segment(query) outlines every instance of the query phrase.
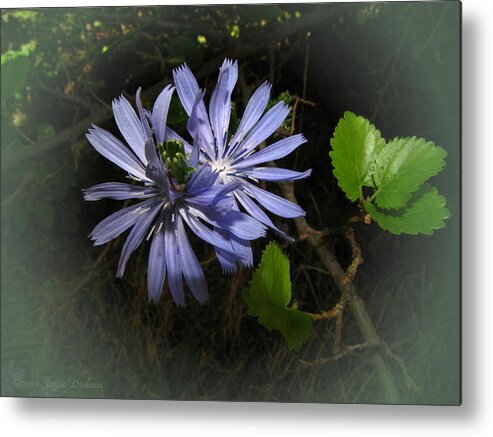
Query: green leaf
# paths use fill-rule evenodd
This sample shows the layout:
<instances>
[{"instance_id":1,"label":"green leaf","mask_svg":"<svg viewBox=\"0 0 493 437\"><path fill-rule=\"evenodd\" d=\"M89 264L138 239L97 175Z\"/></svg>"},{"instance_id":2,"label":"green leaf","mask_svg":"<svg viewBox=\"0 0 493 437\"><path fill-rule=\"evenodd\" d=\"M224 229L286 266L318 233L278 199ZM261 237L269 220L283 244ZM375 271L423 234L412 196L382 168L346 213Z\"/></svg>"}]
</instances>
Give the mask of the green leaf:
<instances>
[{"instance_id":1,"label":"green leaf","mask_svg":"<svg viewBox=\"0 0 493 437\"><path fill-rule=\"evenodd\" d=\"M265 249L259 266L255 272L248 289L244 292L243 297L249 308L248 314L258 318L258 322L270 331L277 330L284 336L290 349L298 349L311 336L312 320L305 312L299 310L294 306L288 307L291 297L290 265L289 260L275 242L271 242Z\"/></svg>"},{"instance_id":2,"label":"green leaf","mask_svg":"<svg viewBox=\"0 0 493 437\"><path fill-rule=\"evenodd\" d=\"M417 191L421 185L431 177L437 174L443 169L447 152L433 143L422 138L409 137L407 138L396 138L389 142L381 151L376 160L374 172L374 180L377 187L376 204L382 208L400 208L406 205L413 192Z\"/></svg>"},{"instance_id":3,"label":"green leaf","mask_svg":"<svg viewBox=\"0 0 493 437\"><path fill-rule=\"evenodd\" d=\"M378 223L380 227L394 234L399 234L403 233L415 235L420 234L432 235L434 230L442 228L445 226L444 220L450 216L449 210L445 207L446 201L445 197L439 195L436 188L425 184L419 191L415 192L406 207L395 210L387 210L383 211L379 209L373 204L369 202L365 202L365 208L370 214L374 221Z\"/></svg>"},{"instance_id":4,"label":"green leaf","mask_svg":"<svg viewBox=\"0 0 493 437\"><path fill-rule=\"evenodd\" d=\"M379 131L367 120L361 116L357 116L353 113L348 111L344 113L344 118L341 118L335 130L333 137L330 142L333 150L330 153L334 170L334 174L338 180L339 185L346 195L351 201L357 200L361 195L361 190L362 186L373 187L372 172L375 159L380 150L385 146L385 141L381 136Z\"/></svg>"}]
</instances>

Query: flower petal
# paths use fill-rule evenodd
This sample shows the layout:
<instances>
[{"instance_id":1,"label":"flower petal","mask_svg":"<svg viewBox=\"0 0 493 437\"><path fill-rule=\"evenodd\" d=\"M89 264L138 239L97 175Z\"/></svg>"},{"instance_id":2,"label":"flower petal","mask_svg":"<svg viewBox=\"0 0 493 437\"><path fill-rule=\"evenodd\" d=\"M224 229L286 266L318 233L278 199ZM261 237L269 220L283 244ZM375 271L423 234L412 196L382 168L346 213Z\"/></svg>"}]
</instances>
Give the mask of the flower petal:
<instances>
[{"instance_id":1,"label":"flower petal","mask_svg":"<svg viewBox=\"0 0 493 437\"><path fill-rule=\"evenodd\" d=\"M288 169L273 167L254 167L253 169L244 171L242 173L243 175L259 180L272 181L277 182L297 180L306 178L310 176L312 172L312 168L304 172L299 172Z\"/></svg>"},{"instance_id":2,"label":"flower petal","mask_svg":"<svg viewBox=\"0 0 493 437\"><path fill-rule=\"evenodd\" d=\"M227 69L229 73L228 77L229 77L228 89L233 90L238 78L238 62L231 59L226 58L223 62L223 63L220 69L222 71Z\"/></svg>"},{"instance_id":3,"label":"flower petal","mask_svg":"<svg viewBox=\"0 0 493 437\"><path fill-rule=\"evenodd\" d=\"M231 235L231 240L233 247L235 255L236 254L238 262L244 267L249 268L253 267L253 255L251 247L250 242L237 237L235 235Z\"/></svg>"},{"instance_id":4,"label":"flower petal","mask_svg":"<svg viewBox=\"0 0 493 437\"><path fill-rule=\"evenodd\" d=\"M191 230L195 235L206 242L217 248L219 248L227 252L231 252L233 250L229 241L227 240L217 232L212 230L207 226L200 221L194 214L195 208L189 208L190 213L183 208L179 210L180 214Z\"/></svg>"},{"instance_id":5,"label":"flower petal","mask_svg":"<svg viewBox=\"0 0 493 437\"><path fill-rule=\"evenodd\" d=\"M200 92L196 97L190 116L187 122L187 129L195 142L199 137L201 140L201 145L204 151L209 157L213 158L215 157L214 146L214 140L211 129L210 123L203 101L204 93ZM200 107L204 107L204 111L200 111Z\"/></svg>"},{"instance_id":6,"label":"flower petal","mask_svg":"<svg viewBox=\"0 0 493 437\"><path fill-rule=\"evenodd\" d=\"M297 134L281 140L243 159L236 160L233 164L236 168L247 168L255 165L282 158L287 155L306 142L305 137L301 134Z\"/></svg>"},{"instance_id":7,"label":"flower petal","mask_svg":"<svg viewBox=\"0 0 493 437\"><path fill-rule=\"evenodd\" d=\"M200 137L198 137L194 140L194 144L192 149L190 153L189 152L188 165L189 166L193 168L197 168L199 162L200 156L201 146L201 142Z\"/></svg>"},{"instance_id":8,"label":"flower petal","mask_svg":"<svg viewBox=\"0 0 493 437\"><path fill-rule=\"evenodd\" d=\"M224 273L230 274L236 271L238 265L248 268L252 267L253 263L253 255L249 241L243 240L230 233L217 228L217 232L221 234L225 239L229 240L232 247L232 252L226 252L220 249L216 249L216 254Z\"/></svg>"},{"instance_id":9,"label":"flower petal","mask_svg":"<svg viewBox=\"0 0 493 437\"><path fill-rule=\"evenodd\" d=\"M214 206L220 202L230 193L238 189L242 185L241 182L233 182L225 184L222 188L221 188L217 191L210 206Z\"/></svg>"},{"instance_id":10,"label":"flower petal","mask_svg":"<svg viewBox=\"0 0 493 437\"><path fill-rule=\"evenodd\" d=\"M200 93L200 89L196 80L193 74L187 65L183 64L173 70L173 76L178 95L183 106L188 115L190 115L197 95Z\"/></svg>"},{"instance_id":11,"label":"flower petal","mask_svg":"<svg viewBox=\"0 0 493 437\"><path fill-rule=\"evenodd\" d=\"M164 248L165 246L165 232L162 227L160 231L155 233L152 240L149 256L147 277L148 287L148 295L149 301L157 303L159 301L162 291L166 275L166 260Z\"/></svg>"},{"instance_id":12,"label":"flower petal","mask_svg":"<svg viewBox=\"0 0 493 437\"><path fill-rule=\"evenodd\" d=\"M197 171L192 173L190 180L186 183L186 189L187 197L193 196L195 193L199 193L201 190L206 189L212 186L218 177L218 173L213 171L211 166L207 164L203 164Z\"/></svg>"},{"instance_id":13,"label":"flower petal","mask_svg":"<svg viewBox=\"0 0 493 437\"><path fill-rule=\"evenodd\" d=\"M148 115L147 111L144 110L142 106L141 99L141 87L139 87L137 91L135 101L136 99L136 103L138 110L139 116L144 128L147 137L151 135L151 130L149 124Z\"/></svg>"},{"instance_id":14,"label":"flower petal","mask_svg":"<svg viewBox=\"0 0 493 437\"><path fill-rule=\"evenodd\" d=\"M185 301L183 289L182 278L181 258L178 249L177 239L175 225L169 221L165 227L165 238L164 249L166 260L168 278L168 282L171 294L176 304L180 306L185 306Z\"/></svg>"},{"instance_id":15,"label":"flower petal","mask_svg":"<svg viewBox=\"0 0 493 437\"><path fill-rule=\"evenodd\" d=\"M152 123L157 142L160 143L164 142L166 126L167 117L172 95L174 91L174 87L168 84L159 95L154 104L152 114Z\"/></svg>"},{"instance_id":16,"label":"flower petal","mask_svg":"<svg viewBox=\"0 0 493 437\"><path fill-rule=\"evenodd\" d=\"M134 178L146 181L148 180L145 173L145 169L141 162L137 158L123 143L106 130L93 125L93 126L86 135L86 137L96 151L114 163L134 177Z\"/></svg>"},{"instance_id":17,"label":"flower petal","mask_svg":"<svg viewBox=\"0 0 493 437\"><path fill-rule=\"evenodd\" d=\"M209 109L210 121L215 137L215 142L217 149L216 157L222 157L227 137L227 133L229 126L231 111L231 95L237 80L238 74L238 66L236 62L226 59L221 67L217 84L213 92L210 102Z\"/></svg>"},{"instance_id":18,"label":"flower petal","mask_svg":"<svg viewBox=\"0 0 493 437\"><path fill-rule=\"evenodd\" d=\"M142 219L142 214L145 214L160 201L153 199L149 200L145 201L120 210L112 214L100 222L93 230L90 235L95 245L101 245L117 237L128 229L140 220Z\"/></svg>"},{"instance_id":19,"label":"flower petal","mask_svg":"<svg viewBox=\"0 0 493 437\"><path fill-rule=\"evenodd\" d=\"M251 247L250 242L241 238L237 236L232 233L228 232L226 236L230 240L233 250L233 254L235 255L238 265L248 268L253 267L253 255ZM231 207L232 211L240 212L239 208L236 201L231 201ZM225 231L219 230L218 230L223 236Z\"/></svg>"},{"instance_id":20,"label":"flower petal","mask_svg":"<svg viewBox=\"0 0 493 437\"><path fill-rule=\"evenodd\" d=\"M122 277L124 273L126 265L131 255L138 247L144 239L152 222L162 207L162 203L158 203L147 213L143 215L141 220L140 220L134 225L127 238L122 249L117 272L117 277ZM150 257L149 264L152 258ZM155 294L153 290L153 297Z\"/></svg>"},{"instance_id":21,"label":"flower petal","mask_svg":"<svg viewBox=\"0 0 493 437\"><path fill-rule=\"evenodd\" d=\"M208 217L212 221L214 225L233 234L242 239L247 240L253 240L265 236L266 232L266 229L264 225L250 216L239 211L231 210L220 210L218 207L213 209L209 209L210 213Z\"/></svg>"},{"instance_id":22,"label":"flower petal","mask_svg":"<svg viewBox=\"0 0 493 437\"><path fill-rule=\"evenodd\" d=\"M289 108L282 100L272 107L259 121L251 130L240 146L237 156L244 156L269 137L276 131L286 118L289 112Z\"/></svg>"},{"instance_id":23,"label":"flower petal","mask_svg":"<svg viewBox=\"0 0 493 437\"><path fill-rule=\"evenodd\" d=\"M236 132L229 143L228 151L228 155L231 156L231 153L234 152L233 148L239 143L241 142L244 137L260 118L264 111L269 100L271 86L268 82L264 82L254 93L250 99L245 110L239 126Z\"/></svg>"},{"instance_id":24,"label":"flower petal","mask_svg":"<svg viewBox=\"0 0 493 437\"><path fill-rule=\"evenodd\" d=\"M289 241L293 242L295 239L288 235L284 232L277 228L271 220L259 206L245 193L241 190L237 190L234 194L244 208L251 216L272 229L281 235L281 236Z\"/></svg>"},{"instance_id":25,"label":"flower petal","mask_svg":"<svg viewBox=\"0 0 493 437\"><path fill-rule=\"evenodd\" d=\"M177 228L177 242L183 275L187 284L196 300L202 304L208 299L208 292L205 277L202 268L191 247L181 217L177 216L178 227Z\"/></svg>"},{"instance_id":26,"label":"flower petal","mask_svg":"<svg viewBox=\"0 0 493 437\"><path fill-rule=\"evenodd\" d=\"M143 124L139 119L131 105L125 97L123 95L118 99L114 99L112 105L115 119L120 131L130 147L145 166L147 162L145 155L145 144L147 137Z\"/></svg>"},{"instance_id":27,"label":"flower petal","mask_svg":"<svg viewBox=\"0 0 493 437\"><path fill-rule=\"evenodd\" d=\"M216 254L217 258L220 263L223 273L227 274L231 274L235 272L237 268L237 259L235 255L230 252L226 252L220 249L216 249Z\"/></svg>"},{"instance_id":28,"label":"flower petal","mask_svg":"<svg viewBox=\"0 0 493 437\"><path fill-rule=\"evenodd\" d=\"M200 89L193 74L186 64L185 64L173 70L173 75L178 95L183 106L188 115L191 115L198 94L200 94ZM200 120L204 120L205 125L201 131L204 143L203 146L205 151L212 151L213 149L214 140L206 108L202 98L197 104L197 116ZM192 133L192 139L194 136Z\"/></svg>"},{"instance_id":29,"label":"flower petal","mask_svg":"<svg viewBox=\"0 0 493 437\"><path fill-rule=\"evenodd\" d=\"M273 213L286 218L292 218L304 216L305 212L300 206L281 197L269 192L249 183L245 183L243 189L261 204L265 208Z\"/></svg>"},{"instance_id":30,"label":"flower petal","mask_svg":"<svg viewBox=\"0 0 493 437\"><path fill-rule=\"evenodd\" d=\"M95 201L107 198L118 200L124 200L133 198L140 199L154 197L159 194L159 190L152 187L138 186L117 182L109 182L92 186L84 191L84 200L89 201Z\"/></svg>"},{"instance_id":31,"label":"flower petal","mask_svg":"<svg viewBox=\"0 0 493 437\"><path fill-rule=\"evenodd\" d=\"M145 150L146 158L148 162L146 169L146 176L153 181L154 181L157 186L163 190L169 195L169 188L164 165L160 156L158 154L154 142L150 136L145 145Z\"/></svg>"}]
</instances>

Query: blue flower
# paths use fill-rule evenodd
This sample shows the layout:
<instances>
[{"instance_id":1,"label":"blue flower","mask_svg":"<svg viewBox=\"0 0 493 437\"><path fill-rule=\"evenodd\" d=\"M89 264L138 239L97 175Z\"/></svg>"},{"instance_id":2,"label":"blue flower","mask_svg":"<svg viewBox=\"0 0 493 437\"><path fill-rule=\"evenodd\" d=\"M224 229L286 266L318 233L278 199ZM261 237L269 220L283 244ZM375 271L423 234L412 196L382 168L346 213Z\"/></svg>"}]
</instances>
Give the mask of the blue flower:
<instances>
[{"instance_id":1,"label":"blue flower","mask_svg":"<svg viewBox=\"0 0 493 437\"><path fill-rule=\"evenodd\" d=\"M192 138L199 138L201 145L201 161L209 163L215 171L219 171L219 181L223 184L235 184L234 197L234 206L238 211L238 203L252 217L290 239L286 234L277 228L260 206L274 214L288 219L305 215L304 210L298 205L259 187L254 183L262 180L275 182L290 181L306 178L311 174L311 169L303 172L282 168L265 166L267 162L282 158L293 151L306 141L303 135L299 134L288 137L258 151L257 147L269 138L281 125L289 113L289 107L281 101L265 112L269 100L271 85L266 81L254 92L247 105L237 130L228 142L228 132L231 113L231 95L238 77L238 63L226 59L221 67L217 84L211 97L208 113L203 99L203 95L191 70L185 64L174 70L173 75L178 95L184 108L190 117L187 127ZM252 261L249 242L238 242L242 247L226 253L220 247L216 251L219 259L225 271L234 271L237 264L250 266ZM243 258L235 257L238 253L243 254ZM243 263L241 259L247 259L248 263Z\"/></svg>"},{"instance_id":2,"label":"blue flower","mask_svg":"<svg viewBox=\"0 0 493 437\"><path fill-rule=\"evenodd\" d=\"M95 245L104 244L130 229L122 250L117 275L122 276L130 256L144 240L152 237L148 266L148 295L150 300L155 302L159 300L166 277L174 301L181 306L185 305L182 277L195 297L201 304L207 300L208 294L204 273L191 247L186 231L186 226L199 238L227 254L235 250L234 240L249 241L265 235L265 227L256 220L234 208L230 192L236 186L218 184L219 171L207 163L199 164L200 152L200 138L191 145L166 126L167 113L174 88L168 85L158 97L151 113L142 108L139 89L136 96L138 115L123 96L113 101L114 116L119 129L127 143L128 147L110 133L96 126L89 130L87 137L92 146L101 154L127 172L129 177L142 185L134 185L117 182L104 183L91 187L84 192L85 200L93 201L105 198L121 200L138 199L138 203L124 208L114 213L99 223L90 235ZM230 255L242 259L241 252Z\"/></svg>"}]
</instances>

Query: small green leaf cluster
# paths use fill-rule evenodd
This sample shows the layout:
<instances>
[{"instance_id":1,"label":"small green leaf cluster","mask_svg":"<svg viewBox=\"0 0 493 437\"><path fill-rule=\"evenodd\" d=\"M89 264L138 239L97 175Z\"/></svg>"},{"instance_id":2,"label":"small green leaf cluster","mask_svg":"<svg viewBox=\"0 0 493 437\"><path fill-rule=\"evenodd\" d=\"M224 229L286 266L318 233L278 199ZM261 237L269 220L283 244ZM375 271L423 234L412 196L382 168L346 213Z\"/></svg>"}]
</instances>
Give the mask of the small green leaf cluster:
<instances>
[{"instance_id":1,"label":"small green leaf cluster","mask_svg":"<svg viewBox=\"0 0 493 437\"><path fill-rule=\"evenodd\" d=\"M290 305L291 297L290 265L289 260L275 242L270 242L264 251L260 264L254 274L249 286L243 293L243 298L249 307L248 314L258 318L258 322L270 331L277 330L283 335L291 350L299 349L306 340L310 337L312 328L312 320L308 314L299 310L295 304Z\"/></svg>"},{"instance_id":2,"label":"small green leaf cluster","mask_svg":"<svg viewBox=\"0 0 493 437\"><path fill-rule=\"evenodd\" d=\"M191 174L191 173L195 171L195 168L188 166L188 157L185 152L183 143L177 140L172 139L167 141L165 144L159 143L158 147L165 165L169 170L172 177L176 180L178 184L185 184Z\"/></svg>"},{"instance_id":3,"label":"small green leaf cluster","mask_svg":"<svg viewBox=\"0 0 493 437\"><path fill-rule=\"evenodd\" d=\"M340 187L351 201L359 201L362 207L380 227L395 234L432 234L434 230L445 227L444 220L449 217L445 198L437 193L437 189L427 184L428 179L438 174L444 167L447 153L444 149L425 139L415 137L395 138L387 142L376 128L366 119L351 112L345 112L344 117L340 119L330 143L332 147L330 154L335 176ZM363 197L363 186L374 191L369 197Z\"/></svg>"}]
</instances>

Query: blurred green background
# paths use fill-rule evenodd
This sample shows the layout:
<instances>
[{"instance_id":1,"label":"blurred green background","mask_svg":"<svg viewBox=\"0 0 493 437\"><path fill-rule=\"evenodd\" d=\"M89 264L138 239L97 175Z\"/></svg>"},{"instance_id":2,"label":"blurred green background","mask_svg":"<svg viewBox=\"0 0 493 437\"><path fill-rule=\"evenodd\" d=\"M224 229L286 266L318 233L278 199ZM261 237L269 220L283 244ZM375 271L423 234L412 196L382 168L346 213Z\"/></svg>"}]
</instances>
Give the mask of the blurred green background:
<instances>
[{"instance_id":1,"label":"blurred green background","mask_svg":"<svg viewBox=\"0 0 493 437\"><path fill-rule=\"evenodd\" d=\"M309 402L384 403L381 385L365 350L324 366L306 367L300 361L330 356L334 327L330 322L317 322L311 340L297 352L290 352L279 333L269 333L247 314L240 293L251 277L250 270L224 277L210 248L195 240L194 247L206 273L212 298L202 307L188 296L187 309L176 308L166 289L158 306L147 303L146 272L148 245L135 252L122 281L114 278L123 238L103 247L93 247L87 236L96 223L122 205L113 200L84 204L80 189L106 181L124 181L124 174L92 149L83 136L92 122L118 134L111 112L111 100L122 92L132 99L139 85L144 89L144 105L149 107L164 84L171 82L171 69L186 60L210 95L224 56L240 60L241 80L233 96L240 115L247 95L266 78L274 83L273 97L286 90L317 104L297 107L296 127L310 142L282 161L283 166L300 170L314 168L312 178L295 183L298 199L314 229L339 229L356 211L340 192L331 173L328 142L338 120L347 109L371 119L386 137L421 135L448 150L447 167L433 182L447 198L451 215L446 228L429 237L393 236L373 225L355 227L365 258L355 282L381 337L403 358L420 391L408 389L398 366L389 361L403 403L456 404L460 402L460 8L459 2L382 3L135 7L13 10L1 9L1 390L3 396L87 397ZM291 261L293 293L301 309L313 312L330 308L339 298L335 285L319 270L320 262L307 244L299 241L291 245L281 242ZM342 234L333 232L327 239L343 266L348 264L350 252ZM343 344L354 344L362 340L349 313L345 313ZM170 123L181 132L186 118L177 102L172 103ZM277 239L273 234L253 244L256 264L269 239ZM275 223L295 236L293 222L279 219Z\"/></svg>"}]
</instances>

